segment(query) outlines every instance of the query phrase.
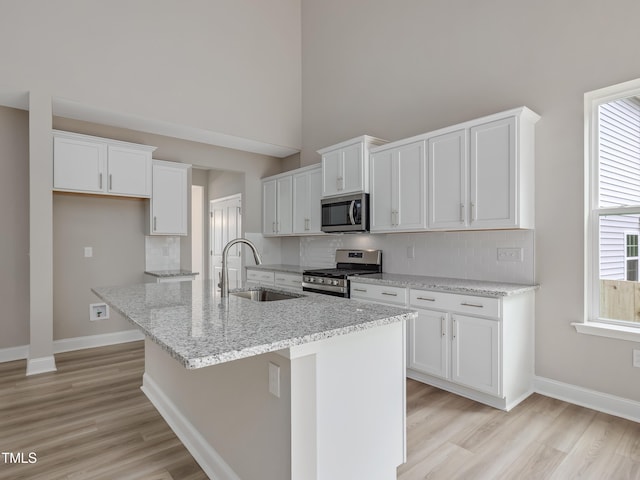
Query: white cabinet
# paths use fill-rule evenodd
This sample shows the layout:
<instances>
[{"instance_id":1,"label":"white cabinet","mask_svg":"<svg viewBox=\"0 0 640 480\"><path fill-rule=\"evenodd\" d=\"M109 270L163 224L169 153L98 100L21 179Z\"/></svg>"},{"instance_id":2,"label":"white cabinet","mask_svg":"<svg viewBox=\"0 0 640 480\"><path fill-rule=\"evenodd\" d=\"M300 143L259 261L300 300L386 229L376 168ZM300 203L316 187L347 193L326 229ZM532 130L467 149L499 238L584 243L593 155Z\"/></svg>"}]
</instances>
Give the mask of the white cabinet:
<instances>
[{"instance_id":1,"label":"white cabinet","mask_svg":"<svg viewBox=\"0 0 640 480\"><path fill-rule=\"evenodd\" d=\"M263 234L272 236L275 235L286 235L293 233L292 226L292 210L293 195L292 188L293 180L291 175L289 175L263 181Z\"/></svg>"},{"instance_id":2,"label":"white cabinet","mask_svg":"<svg viewBox=\"0 0 640 480\"><path fill-rule=\"evenodd\" d=\"M378 148L372 151L370 159L370 203L371 207L370 228L371 232L381 232L423 230L426 226L426 164L425 141L417 141L389 148Z\"/></svg>"},{"instance_id":3,"label":"white cabinet","mask_svg":"<svg viewBox=\"0 0 640 480\"><path fill-rule=\"evenodd\" d=\"M412 378L505 410L510 409L531 394L533 376L534 292L498 298L493 298L428 291L409 288L409 307L419 310L417 319L410 321L408 340L408 377Z\"/></svg>"},{"instance_id":4,"label":"white cabinet","mask_svg":"<svg viewBox=\"0 0 640 480\"><path fill-rule=\"evenodd\" d=\"M351 281L351 298L378 303L407 306L418 311L418 316L408 322L407 377L414 379L504 410L510 410L533 392L534 291L497 298L493 298L366 283Z\"/></svg>"},{"instance_id":5,"label":"white cabinet","mask_svg":"<svg viewBox=\"0 0 640 480\"><path fill-rule=\"evenodd\" d=\"M322 177L321 167L319 165L308 169L300 169L293 177L293 234L321 234L321 199Z\"/></svg>"},{"instance_id":6,"label":"white cabinet","mask_svg":"<svg viewBox=\"0 0 640 480\"><path fill-rule=\"evenodd\" d=\"M369 162L369 149L387 142L371 136L365 135L317 151L322 157L322 197L341 195L360 192L369 192L369 178L368 174Z\"/></svg>"},{"instance_id":7,"label":"white cabinet","mask_svg":"<svg viewBox=\"0 0 640 480\"><path fill-rule=\"evenodd\" d=\"M467 179L468 147L467 132L464 128L428 139L428 164L429 192L428 205L429 217L428 222L429 228L434 228L456 229L466 227L467 223L468 196Z\"/></svg>"},{"instance_id":8,"label":"white cabinet","mask_svg":"<svg viewBox=\"0 0 640 480\"><path fill-rule=\"evenodd\" d=\"M500 319L490 319L457 314L451 314L451 381L470 388L497 396L501 394L500 371Z\"/></svg>"},{"instance_id":9,"label":"white cabinet","mask_svg":"<svg viewBox=\"0 0 640 480\"><path fill-rule=\"evenodd\" d=\"M246 272L247 284L250 286L261 285L286 287L292 289L302 290L302 274L265 269L247 268Z\"/></svg>"},{"instance_id":10,"label":"white cabinet","mask_svg":"<svg viewBox=\"0 0 640 480\"><path fill-rule=\"evenodd\" d=\"M156 147L141 145L61 131L53 131L54 165L53 190L139 197L150 197L152 192L151 156Z\"/></svg>"},{"instance_id":11,"label":"white cabinet","mask_svg":"<svg viewBox=\"0 0 640 480\"><path fill-rule=\"evenodd\" d=\"M473 121L428 135L428 229L469 229L534 228L534 199L533 195L534 179L534 125L540 117L525 107Z\"/></svg>"},{"instance_id":12,"label":"white cabinet","mask_svg":"<svg viewBox=\"0 0 640 480\"><path fill-rule=\"evenodd\" d=\"M188 213L189 173L190 165L173 162L169 162L158 160L153 160L153 194L147 209L147 235L188 235Z\"/></svg>"}]
</instances>

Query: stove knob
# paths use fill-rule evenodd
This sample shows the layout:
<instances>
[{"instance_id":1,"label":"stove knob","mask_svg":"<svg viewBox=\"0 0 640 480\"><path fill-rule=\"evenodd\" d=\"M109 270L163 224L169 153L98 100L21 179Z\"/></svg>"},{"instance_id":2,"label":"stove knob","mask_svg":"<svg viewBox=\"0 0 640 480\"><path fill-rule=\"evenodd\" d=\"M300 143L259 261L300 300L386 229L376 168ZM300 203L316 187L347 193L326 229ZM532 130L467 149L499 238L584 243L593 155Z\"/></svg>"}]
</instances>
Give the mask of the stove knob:
<instances>
[{"instance_id":1,"label":"stove knob","mask_svg":"<svg viewBox=\"0 0 640 480\"><path fill-rule=\"evenodd\" d=\"M337 280L333 280L332 283L332 285L337 286L339 283L339 281Z\"/></svg>"},{"instance_id":2,"label":"stove knob","mask_svg":"<svg viewBox=\"0 0 640 480\"><path fill-rule=\"evenodd\" d=\"M311 283L314 283L315 282L315 278L313 277L308 277L308 281Z\"/></svg>"}]
</instances>

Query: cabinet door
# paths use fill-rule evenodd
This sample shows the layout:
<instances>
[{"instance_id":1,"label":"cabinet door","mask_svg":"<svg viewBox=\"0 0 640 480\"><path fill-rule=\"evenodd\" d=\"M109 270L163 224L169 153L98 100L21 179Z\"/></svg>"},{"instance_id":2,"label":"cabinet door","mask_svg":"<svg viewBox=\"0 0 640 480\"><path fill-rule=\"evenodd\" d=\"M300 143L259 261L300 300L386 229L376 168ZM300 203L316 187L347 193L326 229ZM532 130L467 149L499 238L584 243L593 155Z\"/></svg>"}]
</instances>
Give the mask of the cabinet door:
<instances>
[{"instance_id":1,"label":"cabinet door","mask_svg":"<svg viewBox=\"0 0 640 480\"><path fill-rule=\"evenodd\" d=\"M76 139L71 139L59 137L54 137L54 172L53 185L54 189L101 193L106 189L106 179L104 173L106 164L107 152L106 144Z\"/></svg>"},{"instance_id":2,"label":"cabinet door","mask_svg":"<svg viewBox=\"0 0 640 480\"><path fill-rule=\"evenodd\" d=\"M309 229L309 213L310 201L309 194L310 180L309 175L305 172L293 175L293 233L306 233Z\"/></svg>"},{"instance_id":3,"label":"cabinet door","mask_svg":"<svg viewBox=\"0 0 640 480\"><path fill-rule=\"evenodd\" d=\"M444 378L448 378L449 364L448 360L450 355L447 329L449 320L447 313L428 310L418 310L418 317L409 321L408 344L408 368L427 374Z\"/></svg>"},{"instance_id":4,"label":"cabinet door","mask_svg":"<svg viewBox=\"0 0 640 480\"><path fill-rule=\"evenodd\" d=\"M109 145L108 148L108 163L107 192L114 194L147 197L151 197L152 181L152 166L151 153L126 147Z\"/></svg>"},{"instance_id":5,"label":"cabinet door","mask_svg":"<svg viewBox=\"0 0 640 480\"><path fill-rule=\"evenodd\" d=\"M393 199L394 154L395 150L386 150L371 155L370 164L370 181L371 185L370 206L371 211L370 220L370 227L371 231L387 231L392 230L395 220L395 207Z\"/></svg>"},{"instance_id":6,"label":"cabinet door","mask_svg":"<svg viewBox=\"0 0 640 480\"><path fill-rule=\"evenodd\" d=\"M322 187L322 195L327 196L336 195L342 193L342 183L344 175L343 166L343 159L342 150L337 150L326 153L322 157L322 170L323 174Z\"/></svg>"},{"instance_id":7,"label":"cabinet door","mask_svg":"<svg viewBox=\"0 0 640 480\"><path fill-rule=\"evenodd\" d=\"M308 215L309 220L308 223L309 229L306 233L321 233L321 205L322 183L322 172L320 168L308 172L308 190L309 194L308 199L308 208L309 206Z\"/></svg>"},{"instance_id":8,"label":"cabinet door","mask_svg":"<svg viewBox=\"0 0 640 480\"><path fill-rule=\"evenodd\" d=\"M277 189L276 180L264 181L262 186L263 188L263 234L268 235L276 235L276 203Z\"/></svg>"},{"instance_id":9,"label":"cabinet door","mask_svg":"<svg viewBox=\"0 0 640 480\"><path fill-rule=\"evenodd\" d=\"M367 190L364 184L364 164L363 143L358 143L344 148L343 150L344 174L342 182L342 186L341 193L346 193L361 192Z\"/></svg>"},{"instance_id":10,"label":"cabinet door","mask_svg":"<svg viewBox=\"0 0 640 480\"><path fill-rule=\"evenodd\" d=\"M516 139L516 121L514 116L504 119L472 127L470 131L471 146L470 151L470 195L471 199L470 226L476 228L492 228L517 226L516 209L517 188Z\"/></svg>"},{"instance_id":11,"label":"cabinet door","mask_svg":"<svg viewBox=\"0 0 640 480\"><path fill-rule=\"evenodd\" d=\"M466 228L467 222L467 181L466 177L467 167L467 138L465 129L453 132L428 139L428 190L429 194L428 207L428 228L438 228L457 229Z\"/></svg>"},{"instance_id":12,"label":"cabinet door","mask_svg":"<svg viewBox=\"0 0 640 480\"><path fill-rule=\"evenodd\" d=\"M494 395L500 395L500 321L456 314L451 314L452 340L452 365L451 380L459 384Z\"/></svg>"},{"instance_id":13,"label":"cabinet door","mask_svg":"<svg viewBox=\"0 0 640 480\"><path fill-rule=\"evenodd\" d=\"M187 217L188 201L188 168L184 166L172 166L167 162L153 163L153 195L151 201L151 233L159 235L188 235Z\"/></svg>"},{"instance_id":14,"label":"cabinet door","mask_svg":"<svg viewBox=\"0 0 640 480\"><path fill-rule=\"evenodd\" d=\"M293 219L292 206L293 198L292 179L291 175L277 180L276 219L276 230L278 234L291 234L292 232Z\"/></svg>"},{"instance_id":15,"label":"cabinet door","mask_svg":"<svg viewBox=\"0 0 640 480\"><path fill-rule=\"evenodd\" d=\"M394 170L395 177L393 184L397 190L392 194L395 199L395 219L396 229L402 230L421 229L426 228L426 162L424 142L417 142L398 148L396 155L396 164Z\"/></svg>"}]
</instances>

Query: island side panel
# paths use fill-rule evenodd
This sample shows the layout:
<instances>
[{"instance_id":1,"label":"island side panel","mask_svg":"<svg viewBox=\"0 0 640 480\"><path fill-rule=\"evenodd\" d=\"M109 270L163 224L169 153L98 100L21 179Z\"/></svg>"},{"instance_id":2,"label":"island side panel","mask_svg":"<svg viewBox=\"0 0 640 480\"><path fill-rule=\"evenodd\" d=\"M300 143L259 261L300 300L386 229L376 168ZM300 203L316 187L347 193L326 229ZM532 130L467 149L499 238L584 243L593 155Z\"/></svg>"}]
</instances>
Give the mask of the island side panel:
<instances>
[{"instance_id":1,"label":"island side panel","mask_svg":"<svg viewBox=\"0 0 640 480\"><path fill-rule=\"evenodd\" d=\"M145 384L142 389L147 393L147 384L152 384L170 401L172 412L159 410L209 476L215 476L216 480L279 480L291 478L290 367L289 360L274 353L265 354L194 370L187 370L156 344L147 339L145 343ZM280 399L269 393L269 361L280 367ZM186 421L202 440L188 443L179 430L184 427L175 427L169 419L178 417ZM153 403L158 407L152 396L148 395Z\"/></svg>"},{"instance_id":2,"label":"island side panel","mask_svg":"<svg viewBox=\"0 0 640 480\"><path fill-rule=\"evenodd\" d=\"M292 381L292 422L298 427L294 432L294 447L297 439L315 439L312 445L307 444L293 451L292 465L306 465L304 479L321 480L350 480L354 479L381 480L396 480L396 467L405 462L406 432L405 322L402 321L292 348L290 352L293 380L308 372L307 382ZM305 435L302 423L310 429ZM309 400L310 393L315 392L315 399ZM309 377L314 379L310 386Z\"/></svg>"}]
</instances>

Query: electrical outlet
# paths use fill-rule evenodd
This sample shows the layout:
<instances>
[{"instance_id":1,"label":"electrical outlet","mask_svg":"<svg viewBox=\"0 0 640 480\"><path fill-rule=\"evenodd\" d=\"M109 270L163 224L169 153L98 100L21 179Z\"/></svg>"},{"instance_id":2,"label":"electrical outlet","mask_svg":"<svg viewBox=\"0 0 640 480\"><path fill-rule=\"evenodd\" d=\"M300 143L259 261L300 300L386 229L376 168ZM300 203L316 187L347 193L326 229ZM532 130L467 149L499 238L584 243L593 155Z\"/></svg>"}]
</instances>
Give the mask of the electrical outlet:
<instances>
[{"instance_id":1,"label":"electrical outlet","mask_svg":"<svg viewBox=\"0 0 640 480\"><path fill-rule=\"evenodd\" d=\"M639 367L640 369L640 350L636 349L634 349L633 352L633 366L635 367Z\"/></svg>"},{"instance_id":2,"label":"electrical outlet","mask_svg":"<svg viewBox=\"0 0 640 480\"><path fill-rule=\"evenodd\" d=\"M93 304L90 304L89 309L90 307L90 319L91 321L107 319L109 318L109 306L104 303L97 303Z\"/></svg>"},{"instance_id":3,"label":"electrical outlet","mask_svg":"<svg viewBox=\"0 0 640 480\"><path fill-rule=\"evenodd\" d=\"M87 258L91 258L93 255L93 251L92 247L84 247L84 257Z\"/></svg>"},{"instance_id":4,"label":"electrical outlet","mask_svg":"<svg viewBox=\"0 0 640 480\"><path fill-rule=\"evenodd\" d=\"M407 247L407 258L410 259L414 259L415 257L415 247L412 245Z\"/></svg>"},{"instance_id":5,"label":"electrical outlet","mask_svg":"<svg viewBox=\"0 0 640 480\"><path fill-rule=\"evenodd\" d=\"M269 362L269 392L273 395L279 398L280 396L280 367L272 362Z\"/></svg>"},{"instance_id":6,"label":"electrical outlet","mask_svg":"<svg viewBox=\"0 0 640 480\"><path fill-rule=\"evenodd\" d=\"M520 248L497 248L497 260L505 262L523 262L523 248L519 247Z\"/></svg>"}]
</instances>

